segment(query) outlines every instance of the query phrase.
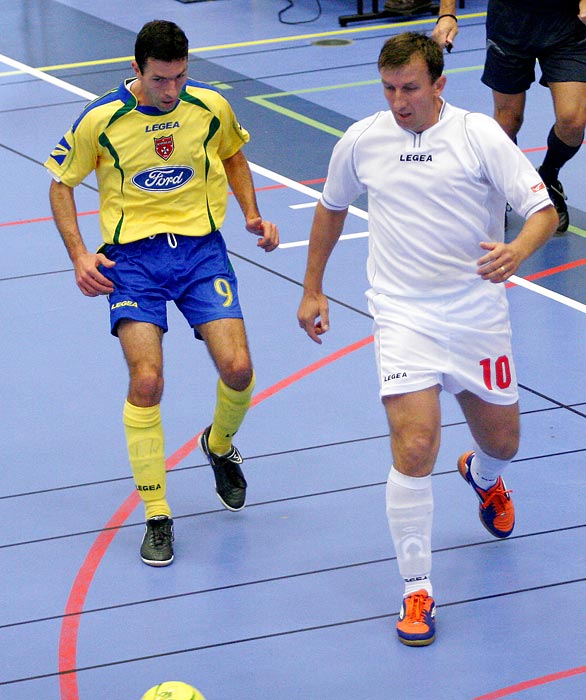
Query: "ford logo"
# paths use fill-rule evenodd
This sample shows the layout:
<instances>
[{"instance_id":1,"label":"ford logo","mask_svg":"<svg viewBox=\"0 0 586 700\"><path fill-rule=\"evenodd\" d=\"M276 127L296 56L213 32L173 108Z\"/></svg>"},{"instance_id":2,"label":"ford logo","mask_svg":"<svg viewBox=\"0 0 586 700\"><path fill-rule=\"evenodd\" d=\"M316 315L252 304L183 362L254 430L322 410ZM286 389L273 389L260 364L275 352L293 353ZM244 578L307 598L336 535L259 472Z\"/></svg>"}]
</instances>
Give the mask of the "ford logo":
<instances>
[{"instance_id":1,"label":"ford logo","mask_svg":"<svg viewBox=\"0 0 586 700\"><path fill-rule=\"evenodd\" d=\"M168 191L178 189L187 183L194 175L194 171L191 167L183 166L174 167L152 168L136 174L132 179L133 184L142 190L151 191Z\"/></svg>"}]
</instances>

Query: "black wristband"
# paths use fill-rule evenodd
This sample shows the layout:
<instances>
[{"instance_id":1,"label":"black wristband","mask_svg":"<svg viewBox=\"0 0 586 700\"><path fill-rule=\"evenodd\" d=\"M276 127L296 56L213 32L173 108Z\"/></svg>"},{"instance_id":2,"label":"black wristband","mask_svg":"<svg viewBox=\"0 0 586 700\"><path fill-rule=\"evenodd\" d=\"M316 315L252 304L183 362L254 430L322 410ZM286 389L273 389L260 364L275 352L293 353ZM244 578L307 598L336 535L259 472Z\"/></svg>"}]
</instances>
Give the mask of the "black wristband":
<instances>
[{"instance_id":1,"label":"black wristband","mask_svg":"<svg viewBox=\"0 0 586 700\"><path fill-rule=\"evenodd\" d=\"M458 20L456 16L452 14L443 14L439 16L436 21L436 24L443 18L447 17L451 17L457 24Z\"/></svg>"}]
</instances>

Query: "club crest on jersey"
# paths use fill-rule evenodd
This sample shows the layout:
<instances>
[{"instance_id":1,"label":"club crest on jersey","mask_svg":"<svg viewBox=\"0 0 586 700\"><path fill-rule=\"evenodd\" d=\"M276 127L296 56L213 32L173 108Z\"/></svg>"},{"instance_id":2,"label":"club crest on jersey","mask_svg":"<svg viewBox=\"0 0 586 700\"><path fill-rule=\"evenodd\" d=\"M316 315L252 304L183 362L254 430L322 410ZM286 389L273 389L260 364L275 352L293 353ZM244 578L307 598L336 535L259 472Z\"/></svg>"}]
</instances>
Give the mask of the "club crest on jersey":
<instances>
[{"instance_id":1,"label":"club crest on jersey","mask_svg":"<svg viewBox=\"0 0 586 700\"><path fill-rule=\"evenodd\" d=\"M159 157L166 161L168 160L174 151L174 142L173 135L169 135L171 136L154 137L154 143L155 151Z\"/></svg>"}]
</instances>

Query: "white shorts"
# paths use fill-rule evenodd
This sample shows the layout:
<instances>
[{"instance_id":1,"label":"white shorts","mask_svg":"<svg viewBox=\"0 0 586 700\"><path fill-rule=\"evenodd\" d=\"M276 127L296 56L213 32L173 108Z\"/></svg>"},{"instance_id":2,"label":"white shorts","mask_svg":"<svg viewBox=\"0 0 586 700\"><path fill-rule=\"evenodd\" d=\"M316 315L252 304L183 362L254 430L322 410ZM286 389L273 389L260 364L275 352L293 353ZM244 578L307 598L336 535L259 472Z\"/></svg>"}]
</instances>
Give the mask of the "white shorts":
<instances>
[{"instance_id":1,"label":"white shorts","mask_svg":"<svg viewBox=\"0 0 586 700\"><path fill-rule=\"evenodd\" d=\"M489 403L504 405L514 404L518 399L517 379L512 354L510 321L505 290L484 282L474 286L464 295L418 300L387 296L370 290L367 294L370 311L374 318L374 344L379 377L381 397L418 391L437 385L455 395L466 389Z\"/></svg>"}]
</instances>

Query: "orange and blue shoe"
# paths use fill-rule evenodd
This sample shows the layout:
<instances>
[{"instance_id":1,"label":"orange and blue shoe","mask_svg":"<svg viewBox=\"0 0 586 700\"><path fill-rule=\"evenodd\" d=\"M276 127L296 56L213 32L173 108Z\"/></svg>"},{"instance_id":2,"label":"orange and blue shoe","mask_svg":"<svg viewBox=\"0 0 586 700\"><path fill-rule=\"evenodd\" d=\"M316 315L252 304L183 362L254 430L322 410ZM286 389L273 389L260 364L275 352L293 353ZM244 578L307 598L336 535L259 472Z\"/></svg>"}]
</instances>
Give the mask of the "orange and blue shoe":
<instances>
[{"instance_id":1,"label":"orange and blue shoe","mask_svg":"<svg viewBox=\"0 0 586 700\"><path fill-rule=\"evenodd\" d=\"M472 450L460 456L458 463L458 469L461 475L472 487L480 500L479 517L485 528L494 536L498 538L506 538L512 533L515 523L515 511L513 502L510 495L511 491L506 489L505 483L500 475L495 485L487 490L481 489L474 481L470 473L472 460L475 454Z\"/></svg>"},{"instance_id":2,"label":"orange and blue shoe","mask_svg":"<svg viewBox=\"0 0 586 700\"><path fill-rule=\"evenodd\" d=\"M396 627L399 640L404 644L410 646L425 646L431 644L435 638L435 601L424 588L405 597L402 604Z\"/></svg>"}]
</instances>

